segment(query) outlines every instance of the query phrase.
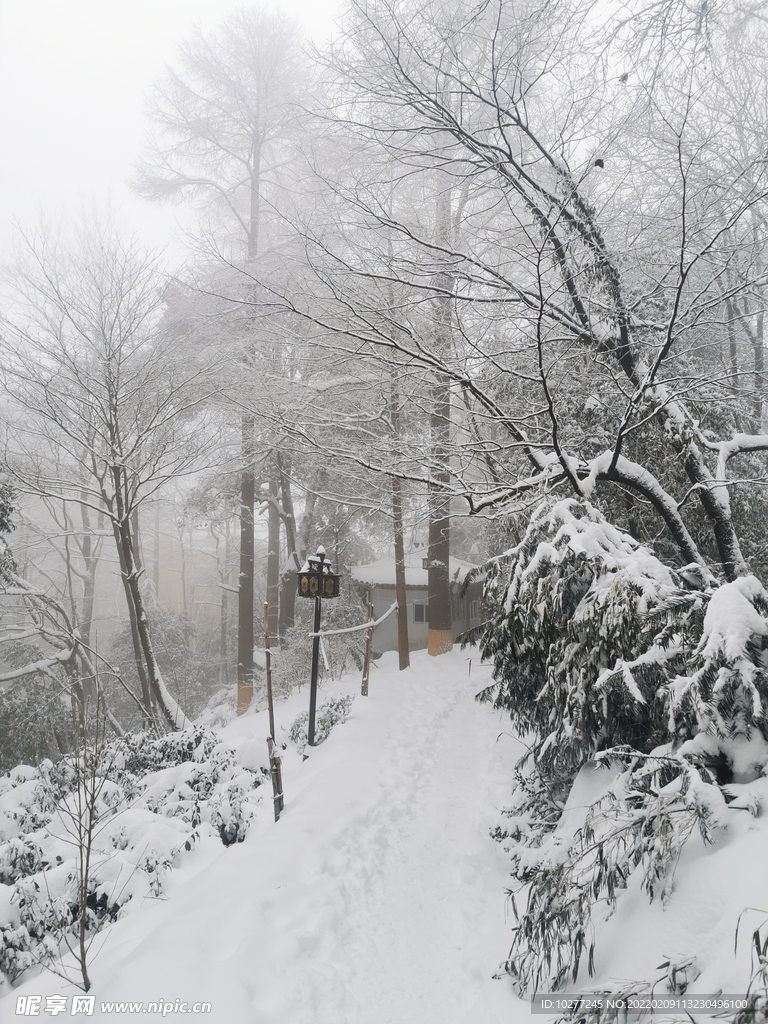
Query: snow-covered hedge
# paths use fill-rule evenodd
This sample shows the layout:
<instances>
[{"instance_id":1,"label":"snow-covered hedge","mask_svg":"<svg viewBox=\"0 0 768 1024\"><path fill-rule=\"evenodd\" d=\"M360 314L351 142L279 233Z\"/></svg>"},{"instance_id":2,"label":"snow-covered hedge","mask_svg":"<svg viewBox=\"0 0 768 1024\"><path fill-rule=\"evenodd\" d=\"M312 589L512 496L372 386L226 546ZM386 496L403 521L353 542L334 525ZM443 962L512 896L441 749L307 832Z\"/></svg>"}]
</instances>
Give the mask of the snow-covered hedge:
<instances>
[{"instance_id":1,"label":"snow-covered hedge","mask_svg":"<svg viewBox=\"0 0 768 1024\"><path fill-rule=\"evenodd\" d=\"M261 795L259 788L268 775L264 767L253 764L252 751L241 758L209 729L195 728L158 739L143 734L127 736L96 751L96 770L100 777L86 908L78 906L78 847L67 811L72 809L82 777L82 765L73 756L56 763L44 762L37 768L21 766L0 779L0 971L11 981L32 964L53 962L83 911L91 933L118 917L128 903L161 896L168 871L196 844L209 839L229 845L244 839Z\"/></svg>"},{"instance_id":2,"label":"snow-covered hedge","mask_svg":"<svg viewBox=\"0 0 768 1024\"><path fill-rule=\"evenodd\" d=\"M352 703L356 696L352 695L327 695L316 709L314 745L320 745L328 736L335 725L345 722L349 715ZM292 724L289 731L290 740L296 745L299 752L303 752L308 740L308 725L309 715L306 711L299 714Z\"/></svg>"},{"instance_id":3,"label":"snow-covered hedge","mask_svg":"<svg viewBox=\"0 0 768 1024\"><path fill-rule=\"evenodd\" d=\"M669 716L662 687L670 674L682 671L703 619L707 594L685 588L682 579L639 543L609 524L594 507L568 500L537 509L519 546L488 564L484 599L491 615L481 643L482 655L493 662L495 684L482 696L509 710L518 727L532 738L532 754L552 781L562 780L565 795L578 769L598 750L625 743L648 751L667 738Z\"/></svg>"}]
</instances>

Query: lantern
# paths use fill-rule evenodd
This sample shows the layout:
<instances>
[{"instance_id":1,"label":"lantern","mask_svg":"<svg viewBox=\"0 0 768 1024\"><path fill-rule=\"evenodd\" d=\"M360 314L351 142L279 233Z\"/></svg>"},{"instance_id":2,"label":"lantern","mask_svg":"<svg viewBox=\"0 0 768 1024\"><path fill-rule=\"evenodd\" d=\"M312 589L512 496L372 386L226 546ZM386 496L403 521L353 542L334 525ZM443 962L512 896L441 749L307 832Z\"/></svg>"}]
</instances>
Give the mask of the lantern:
<instances>
[{"instance_id":1,"label":"lantern","mask_svg":"<svg viewBox=\"0 0 768 1024\"><path fill-rule=\"evenodd\" d=\"M332 567L327 558L324 548L320 545L315 556L308 556L306 563L297 574L298 596L305 598L335 598L339 596L340 590L340 576L332 572Z\"/></svg>"},{"instance_id":2,"label":"lantern","mask_svg":"<svg viewBox=\"0 0 768 1024\"><path fill-rule=\"evenodd\" d=\"M327 561L325 549L319 545L315 556L308 556L306 563L299 571L297 575L298 596L315 600L310 695L310 701L308 727L308 746L314 746L317 684L319 657L321 607L323 598L337 598L340 592L340 576L333 573L331 563Z\"/></svg>"}]
</instances>

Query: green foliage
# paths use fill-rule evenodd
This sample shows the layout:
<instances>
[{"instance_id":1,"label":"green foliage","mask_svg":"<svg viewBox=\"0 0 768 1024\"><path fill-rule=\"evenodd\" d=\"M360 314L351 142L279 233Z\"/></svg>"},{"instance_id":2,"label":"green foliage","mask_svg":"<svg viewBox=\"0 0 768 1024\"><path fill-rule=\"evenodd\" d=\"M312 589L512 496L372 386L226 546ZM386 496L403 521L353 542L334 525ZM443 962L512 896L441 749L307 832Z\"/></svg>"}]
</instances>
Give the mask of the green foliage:
<instances>
[{"instance_id":1,"label":"green foliage","mask_svg":"<svg viewBox=\"0 0 768 1024\"><path fill-rule=\"evenodd\" d=\"M8 483L4 481L0 481L0 535L6 535L13 531L14 527L12 516L16 502L16 495L12 486Z\"/></svg>"},{"instance_id":2,"label":"green foliage","mask_svg":"<svg viewBox=\"0 0 768 1024\"><path fill-rule=\"evenodd\" d=\"M481 642L482 655L494 665L494 683L481 696L509 712L519 731L529 737L537 769L557 788L568 787L577 770L599 750L625 744L646 752L667 739L667 710L662 687L668 673L682 670L702 615L704 596L684 589L679 578L638 542L611 526L594 507L571 500L537 509L519 546L487 565L485 601L488 614Z\"/></svg>"},{"instance_id":3,"label":"green foliage","mask_svg":"<svg viewBox=\"0 0 768 1024\"><path fill-rule=\"evenodd\" d=\"M73 747L74 739L70 709L60 684L39 674L12 683L5 689L0 689L0 772L8 771L18 764L38 765L47 758L57 759Z\"/></svg>"},{"instance_id":4,"label":"green foliage","mask_svg":"<svg viewBox=\"0 0 768 1024\"><path fill-rule=\"evenodd\" d=\"M508 711L529 749L517 768L515 799L506 812L507 824L495 834L511 850L514 877L528 887L527 907L520 915L507 965L521 991L554 987L576 979L584 961L591 970L594 940L590 923L591 906L598 902L611 908L637 870L648 898L667 897L680 853L697 825L704 842L712 841L726 805L720 784L750 781L768 769L768 594L753 575L720 585L697 565L671 570L639 543L612 526L592 506L571 500L537 509L522 541L505 556L489 563L485 591L488 621L480 647L494 665L494 683L480 697ZM619 773L600 794L575 792L598 763ZM574 824L575 807L582 808L581 818Z\"/></svg>"},{"instance_id":5,"label":"green foliage","mask_svg":"<svg viewBox=\"0 0 768 1024\"><path fill-rule=\"evenodd\" d=\"M315 737L314 741L316 746L325 741L335 725L343 723L348 718L354 698L354 694L344 696L330 696L325 698L317 708L315 726ZM307 742L309 713L305 711L298 715L292 724L289 733L291 741L297 745L299 752L303 752Z\"/></svg>"},{"instance_id":6,"label":"green foliage","mask_svg":"<svg viewBox=\"0 0 768 1024\"><path fill-rule=\"evenodd\" d=\"M575 828L562 827L533 848L519 844L513 856L515 877L528 886L527 906L518 918L506 967L522 992L556 988L567 981L576 982L585 959L588 972L592 974L595 944L591 918L592 906L600 905L602 915L615 909L619 893L627 888L631 875L639 869L641 889L652 899L658 895L665 901L671 892L675 869L683 848L697 827L703 841L710 844L721 825L725 801L718 788L704 781L696 768L682 759L661 755L642 756L630 749L610 751L583 770L588 773L614 770L607 792L583 810L583 821Z\"/></svg>"}]
</instances>

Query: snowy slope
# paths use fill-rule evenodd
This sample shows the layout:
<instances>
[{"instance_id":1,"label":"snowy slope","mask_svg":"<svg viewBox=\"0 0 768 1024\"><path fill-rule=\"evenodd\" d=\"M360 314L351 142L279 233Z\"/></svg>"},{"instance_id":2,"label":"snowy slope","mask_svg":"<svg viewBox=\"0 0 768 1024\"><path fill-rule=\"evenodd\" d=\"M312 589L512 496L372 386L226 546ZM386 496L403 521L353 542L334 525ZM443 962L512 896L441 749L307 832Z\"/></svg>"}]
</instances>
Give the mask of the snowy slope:
<instances>
[{"instance_id":1,"label":"snowy slope","mask_svg":"<svg viewBox=\"0 0 768 1024\"><path fill-rule=\"evenodd\" d=\"M165 885L166 898L135 906L104 934L104 944L92 964L95 1019L153 1020L159 1014L101 1012L102 1001L210 1001L213 1012L199 1016L207 1021L272 1024L509 1024L531 1018L528 1004L515 999L508 979L493 980L511 942L504 891L509 882L507 854L488 837L509 794L510 768L521 752L503 717L472 699L489 678L476 656L457 650L436 660L417 652L411 670L399 673L388 655L371 677L371 696L354 700L351 715L304 763L290 749L284 760L285 813L279 823L272 823L269 786L264 786L260 813L243 843L226 848L210 842L184 855ZM75 990L53 975L26 973L0 1004L0 1020L12 1019L18 995L72 994ZM231 723L220 732L230 745L264 744L267 717L263 712ZM285 728L308 701L306 689L278 707L278 722ZM357 679L348 681L349 693L358 687Z\"/></svg>"},{"instance_id":2,"label":"snowy slope","mask_svg":"<svg viewBox=\"0 0 768 1024\"><path fill-rule=\"evenodd\" d=\"M619 900L616 913L608 917L601 906L593 908L596 936L595 977L582 982L615 991L623 985L637 981L655 983L660 994L667 992L669 969L659 966L665 963L688 964L689 993L745 995L755 969L751 935L759 927L763 940L768 934L768 821L763 812L768 803L768 779L764 778L745 784L732 784L726 789L737 798L720 816L720 827L713 830L712 842L705 843L697 830L691 834L670 880L670 893L665 900L657 898L652 901L640 889L641 869L632 876L627 890ZM759 984L752 990L762 992Z\"/></svg>"}]
</instances>

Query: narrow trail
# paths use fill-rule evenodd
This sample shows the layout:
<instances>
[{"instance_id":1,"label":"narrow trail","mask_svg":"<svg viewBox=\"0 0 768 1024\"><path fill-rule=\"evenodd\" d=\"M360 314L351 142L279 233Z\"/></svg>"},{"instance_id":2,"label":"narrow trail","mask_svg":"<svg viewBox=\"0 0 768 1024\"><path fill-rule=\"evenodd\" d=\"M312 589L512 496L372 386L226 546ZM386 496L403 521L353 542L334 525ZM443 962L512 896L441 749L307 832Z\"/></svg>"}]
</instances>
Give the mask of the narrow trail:
<instances>
[{"instance_id":1,"label":"narrow trail","mask_svg":"<svg viewBox=\"0 0 768 1024\"><path fill-rule=\"evenodd\" d=\"M383 784L374 804L333 838L323 870L327 883L325 895L333 909L333 927L325 932L312 958L309 986L298 994L288 1018L302 1024L331 1024L470 1024L510 1019L509 984L492 978L509 945L509 924L504 921L508 869L504 853L488 837L499 807L509 796L510 765L520 750L505 730L503 719L473 699L486 673L452 672L449 679L435 666L419 664L397 698L397 708L391 713L382 751Z\"/></svg>"}]
</instances>

